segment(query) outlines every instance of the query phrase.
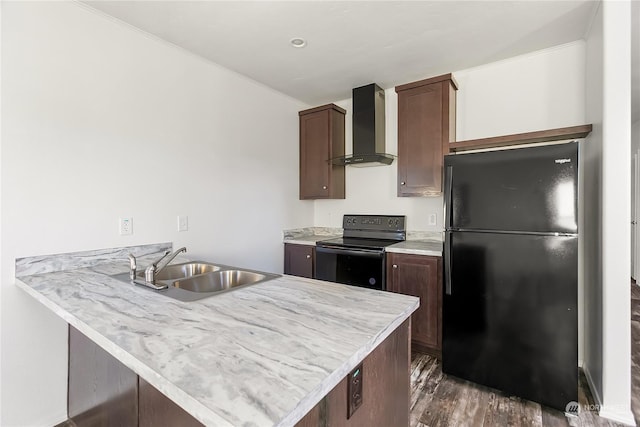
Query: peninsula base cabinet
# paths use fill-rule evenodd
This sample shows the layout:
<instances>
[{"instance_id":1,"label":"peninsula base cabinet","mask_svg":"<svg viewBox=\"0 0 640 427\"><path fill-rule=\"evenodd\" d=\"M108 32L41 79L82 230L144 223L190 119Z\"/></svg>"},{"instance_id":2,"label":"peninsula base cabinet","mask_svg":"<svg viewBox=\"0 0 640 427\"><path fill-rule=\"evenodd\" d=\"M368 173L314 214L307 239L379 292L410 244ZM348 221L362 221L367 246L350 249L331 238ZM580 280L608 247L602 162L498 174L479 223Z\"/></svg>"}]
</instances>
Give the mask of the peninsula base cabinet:
<instances>
[{"instance_id":1,"label":"peninsula base cabinet","mask_svg":"<svg viewBox=\"0 0 640 427\"><path fill-rule=\"evenodd\" d=\"M69 327L68 417L71 423L61 424L66 426L87 427L118 427L125 426L154 427L170 426L193 427L202 426L201 423L156 389L72 326Z\"/></svg>"},{"instance_id":2,"label":"peninsula base cabinet","mask_svg":"<svg viewBox=\"0 0 640 427\"><path fill-rule=\"evenodd\" d=\"M348 419L348 378L346 377L297 423L295 427L409 427L410 386L410 365L411 361L410 340L410 326L411 320L407 319L404 323L380 344L362 363L362 404Z\"/></svg>"},{"instance_id":3,"label":"peninsula base cabinet","mask_svg":"<svg viewBox=\"0 0 640 427\"><path fill-rule=\"evenodd\" d=\"M412 314L412 328L411 335L413 348L418 351L441 357L442 331L442 258L422 255L387 253L387 289L393 292L420 297L420 307Z\"/></svg>"},{"instance_id":4,"label":"peninsula base cabinet","mask_svg":"<svg viewBox=\"0 0 640 427\"><path fill-rule=\"evenodd\" d=\"M77 427L94 426L114 427L121 426L138 426L138 376L125 366L76 329L69 325L68 396L68 417Z\"/></svg>"},{"instance_id":5,"label":"peninsula base cabinet","mask_svg":"<svg viewBox=\"0 0 640 427\"><path fill-rule=\"evenodd\" d=\"M315 246L299 244L284 243L284 273L291 275L308 278L313 278L315 255Z\"/></svg>"},{"instance_id":6,"label":"peninsula base cabinet","mask_svg":"<svg viewBox=\"0 0 640 427\"><path fill-rule=\"evenodd\" d=\"M204 425L76 329L69 325L69 382L68 407L69 421L60 425L82 427L138 426L143 427L198 427ZM348 376L341 381L314 407L297 423L295 427L390 427L409 427L410 386L410 326L412 320L408 319L362 361L362 404L351 416L347 418L348 394Z\"/></svg>"}]
</instances>

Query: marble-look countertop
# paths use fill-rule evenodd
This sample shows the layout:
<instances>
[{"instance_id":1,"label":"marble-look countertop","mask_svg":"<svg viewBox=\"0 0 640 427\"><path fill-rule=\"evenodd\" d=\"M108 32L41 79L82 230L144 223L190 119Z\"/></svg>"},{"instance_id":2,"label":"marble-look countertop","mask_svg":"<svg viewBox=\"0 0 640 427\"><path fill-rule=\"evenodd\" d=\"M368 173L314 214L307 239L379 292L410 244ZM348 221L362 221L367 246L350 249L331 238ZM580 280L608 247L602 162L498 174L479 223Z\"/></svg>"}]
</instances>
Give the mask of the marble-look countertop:
<instances>
[{"instance_id":1,"label":"marble-look countertop","mask_svg":"<svg viewBox=\"0 0 640 427\"><path fill-rule=\"evenodd\" d=\"M386 252L432 256L442 256L443 246L443 232L411 231L407 232L407 240L398 243L385 248Z\"/></svg>"},{"instance_id":2,"label":"marble-look countertop","mask_svg":"<svg viewBox=\"0 0 640 427\"><path fill-rule=\"evenodd\" d=\"M306 245L315 246L318 241L341 237L342 235L342 228L316 227L307 227L307 228L284 230L283 233L283 243Z\"/></svg>"},{"instance_id":3,"label":"marble-look countertop","mask_svg":"<svg viewBox=\"0 0 640 427\"><path fill-rule=\"evenodd\" d=\"M108 275L127 272L127 261L103 261L95 266L32 274L36 270L27 262L21 267L16 264L17 285L72 325L203 423L210 426L290 426L295 424L347 375L361 361L417 309L419 300L415 297L289 276L232 291L198 301L185 303L168 298L155 291L116 280ZM138 265L145 265L144 255Z\"/></svg>"},{"instance_id":4,"label":"marble-look countertop","mask_svg":"<svg viewBox=\"0 0 640 427\"><path fill-rule=\"evenodd\" d=\"M408 240L386 247L385 251L389 253L395 253L419 255L434 256L442 256L443 245L442 241L418 240Z\"/></svg>"}]
</instances>

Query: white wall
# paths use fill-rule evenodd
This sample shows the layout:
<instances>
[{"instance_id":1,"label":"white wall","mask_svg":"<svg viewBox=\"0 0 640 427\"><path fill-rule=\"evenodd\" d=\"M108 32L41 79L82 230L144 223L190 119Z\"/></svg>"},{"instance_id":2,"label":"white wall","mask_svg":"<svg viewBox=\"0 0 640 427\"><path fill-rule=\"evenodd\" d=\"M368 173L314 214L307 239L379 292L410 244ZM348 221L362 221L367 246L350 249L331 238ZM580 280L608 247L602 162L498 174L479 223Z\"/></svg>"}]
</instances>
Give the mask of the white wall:
<instances>
[{"instance_id":1,"label":"white wall","mask_svg":"<svg viewBox=\"0 0 640 427\"><path fill-rule=\"evenodd\" d=\"M0 101L0 190L2 187L2 142L2 102ZM0 420L2 420L2 386L1 388L2 380L2 341L0 337ZM0 242L3 240L2 235L2 199L0 196ZM0 281L3 273L2 264L2 246L0 243ZM0 24L2 21L2 13L3 3L0 1ZM0 72L2 69L2 62L1 47L0 50ZM2 317L0 314L0 336L1 338L2 324ZM0 27L0 46L2 46L2 32ZM3 99L2 94L2 86L0 83L0 100ZM2 306L2 293L0 290L0 309ZM1 281L0 283L0 289L1 287Z\"/></svg>"},{"instance_id":2,"label":"white wall","mask_svg":"<svg viewBox=\"0 0 640 427\"><path fill-rule=\"evenodd\" d=\"M584 42L580 41L453 73L460 87L457 93L457 140L470 139L585 124L584 89ZM407 226L409 230L442 230L442 197L397 197L397 163L387 166L360 168L350 166L346 167L346 200L315 200L315 225L340 227L343 214L359 213L398 214L407 215ZM385 90L386 152L397 155L397 96L393 87ZM352 146L351 123L351 99L334 102L347 110L346 125L346 151L350 154ZM432 213L437 214L437 226L428 226L428 216Z\"/></svg>"},{"instance_id":3,"label":"white wall","mask_svg":"<svg viewBox=\"0 0 640 427\"><path fill-rule=\"evenodd\" d=\"M584 68L585 48L584 40L574 42L465 70L454 72L459 85L457 113L457 140L465 140L581 125L585 124L585 72Z\"/></svg>"},{"instance_id":4,"label":"white wall","mask_svg":"<svg viewBox=\"0 0 640 427\"><path fill-rule=\"evenodd\" d=\"M634 159L634 155L638 154L638 150L640 149L640 120L638 120L632 124L631 133L631 149L630 160L632 165L631 174L631 199L630 204L631 220L638 222L636 211L636 194L638 190L636 187L638 185L636 181L633 167ZM636 272L640 270L637 261L636 247L638 244L636 240L640 241L633 236L635 232L637 236L639 224L631 227L631 276L638 282L640 281L640 277L636 277ZM640 72L640 70L634 71L632 67L632 72ZM638 161L640 164L640 155Z\"/></svg>"},{"instance_id":5,"label":"white wall","mask_svg":"<svg viewBox=\"0 0 640 427\"><path fill-rule=\"evenodd\" d=\"M588 179L585 184L585 228L587 232L585 243L585 288L586 322L585 371L592 386L595 397L601 405L600 416L635 425L630 408L631 378L630 287L630 171L629 154L631 150L630 135L631 124L630 89L630 1L605 1L601 4L587 38L587 117L594 125L594 130L585 147Z\"/></svg>"},{"instance_id":6,"label":"white wall","mask_svg":"<svg viewBox=\"0 0 640 427\"><path fill-rule=\"evenodd\" d=\"M602 155L603 147L602 124L603 82L603 33L602 6L600 5L589 32L586 42L586 104L587 122L593 124L593 130L587 138L582 150L583 184L581 189L582 209L582 237L584 268L584 348L583 367L595 399L598 403L602 403L602 357L603 353L602 328L603 317L602 310L602 189Z\"/></svg>"},{"instance_id":7,"label":"white wall","mask_svg":"<svg viewBox=\"0 0 640 427\"><path fill-rule=\"evenodd\" d=\"M15 257L168 241L187 246L191 256L277 272L282 271L281 230L285 228L308 226L313 220L313 203L298 201L298 111L307 106L72 2L2 2L2 95L1 224L2 229L1 260L2 426L50 426L66 418L66 324L12 284ZM117 235L118 216L133 216L133 236ZM176 215L189 215L189 232L177 233Z\"/></svg>"},{"instance_id":8,"label":"white wall","mask_svg":"<svg viewBox=\"0 0 640 427\"><path fill-rule=\"evenodd\" d=\"M601 415L624 422L634 423L630 407L631 385L630 278L630 170L629 163L631 118L630 85L631 56L631 6L629 1L606 1L602 3L603 9L603 116L602 120L603 148L602 158L603 188L602 210L603 254L603 386Z\"/></svg>"}]
</instances>

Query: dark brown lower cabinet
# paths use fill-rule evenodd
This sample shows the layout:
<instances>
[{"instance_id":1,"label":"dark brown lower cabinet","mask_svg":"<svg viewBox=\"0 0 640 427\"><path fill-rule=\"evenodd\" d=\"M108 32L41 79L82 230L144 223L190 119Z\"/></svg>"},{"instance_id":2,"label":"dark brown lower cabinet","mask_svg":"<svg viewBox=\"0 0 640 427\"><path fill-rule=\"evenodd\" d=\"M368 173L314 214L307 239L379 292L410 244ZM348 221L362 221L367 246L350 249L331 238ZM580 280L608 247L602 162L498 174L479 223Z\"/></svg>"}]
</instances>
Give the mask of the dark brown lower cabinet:
<instances>
[{"instance_id":1,"label":"dark brown lower cabinet","mask_svg":"<svg viewBox=\"0 0 640 427\"><path fill-rule=\"evenodd\" d=\"M69 392L68 399L69 417L77 427L97 426L182 427L201 427L201 423L164 395L70 325L69 330ZM295 427L409 427L410 386L410 336L411 320L407 319L404 323L383 341L362 363L362 404L347 420L347 376L337 386L297 423Z\"/></svg>"},{"instance_id":2,"label":"dark brown lower cabinet","mask_svg":"<svg viewBox=\"0 0 640 427\"><path fill-rule=\"evenodd\" d=\"M420 306L412 316L412 344L415 350L441 357L442 329L442 258L429 256L407 254L387 253L387 289L393 292L420 297Z\"/></svg>"},{"instance_id":3,"label":"dark brown lower cabinet","mask_svg":"<svg viewBox=\"0 0 640 427\"><path fill-rule=\"evenodd\" d=\"M69 325L68 417L78 427L117 427L129 426L152 427L172 426L191 427L202 426L202 424L164 395L76 329Z\"/></svg>"},{"instance_id":4,"label":"dark brown lower cabinet","mask_svg":"<svg viewBox=\"0 0 640 427\"><path fill-rule=\"evenodd\" d=\"M315 246L309 245L293 244L285 243L284 264L284 273L297 276L309 278L313 278L313 272L315 257Z\"/></svg>"},{"instance_id":5,"label":"dark brown lower cabinet","mask_svg":"<svg viewBox=\"0 0 640 427\"><path fill-rule=\"evenodd\" d=\"M127 426L136 426L138 422L138 376L76 329L69 325L69 366L68 389L68 417L78 426L102 426L106 427Z\"/></svg>"},{"instance_id":6,"label":"dark brown lower cabinet","mask_svg":"<svg viewBox=\"0 0 640 427\"><path fill-rule=\"evenodd\" d=\"M139 382L139 427L177 426L184 427L201 427L204 425L144 380L140 377Z\"/></svg>"},{"instance_id":7,"label":"dark brown lower cabinet","mask_svg":"<svg viewBox=\"0 0 640 427\"><path fill-rule=\"evenodd\" d=\"M409 427L410 386L410 318L383 341L362 363L362 378L363 394L362 405L347 420L347 378L343 379L330 393L297 423L295 427L359 427L363 426L372 427Z\"/></svg>"}]
</instances>

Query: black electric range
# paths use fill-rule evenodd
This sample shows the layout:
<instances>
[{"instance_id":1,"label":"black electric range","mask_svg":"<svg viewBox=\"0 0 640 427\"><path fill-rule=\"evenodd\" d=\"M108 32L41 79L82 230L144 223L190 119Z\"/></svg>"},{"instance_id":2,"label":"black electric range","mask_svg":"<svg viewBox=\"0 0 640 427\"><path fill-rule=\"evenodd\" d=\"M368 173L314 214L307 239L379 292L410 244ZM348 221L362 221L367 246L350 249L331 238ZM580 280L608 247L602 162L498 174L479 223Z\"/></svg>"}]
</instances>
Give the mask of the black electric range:
<instances>
[{"instance_id":1,"label":"black electric range","mask_svg":"<svg viewBox=\"0 0 640 427\"><path fill-rule=\"evenodd\" d=\"M386 263L385 248L406 239L405 216L373 215L344 215L343 220L343 237L320 241L316 243L316 257L314 277L318 279L379 290L386 290Z\"/></svg>"}]
</instances>

